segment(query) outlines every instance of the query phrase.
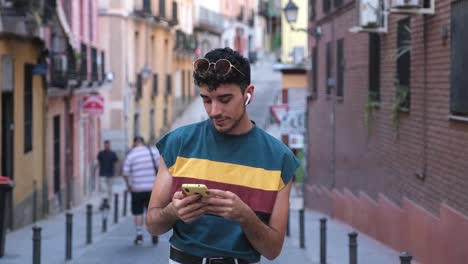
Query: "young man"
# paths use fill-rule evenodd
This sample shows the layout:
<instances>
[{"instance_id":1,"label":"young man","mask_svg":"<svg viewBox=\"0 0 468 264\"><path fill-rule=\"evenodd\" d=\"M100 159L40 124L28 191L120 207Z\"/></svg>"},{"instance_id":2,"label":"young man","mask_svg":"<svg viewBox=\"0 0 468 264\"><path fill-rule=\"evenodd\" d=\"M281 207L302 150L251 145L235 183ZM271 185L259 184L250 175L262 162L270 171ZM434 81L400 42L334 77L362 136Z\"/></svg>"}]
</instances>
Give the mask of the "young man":
<instances>
[{"instance_id":1,"label":"young man","mask_svg":"<svg viewBox=\"0 0 468 264\"><path fill-rule=\"evenodd\" d=\"M248 61L236 52L228 48L211 50L205 57L194 61L194 74L195 84L200 87L200 92L206 112L211 119L180 128L166 135L158 141L157 146L162 155L161 164L153 189L148 211L147 228L155 236L173 229L169 263L258 263L261 255L273 260L280 254L284 239L289 207L290 182L298 165L298 161L286 146L259 128L249 118L245 107L253 100L254 86L250 84L250 66ZM205 184L209 189L209 197L201 197L197 195L184 196L180 186L185 183L194 183Z\"/></svg>"},{"instance_id":2,"label":"young man","mask_svg":"<svg viewBox=\"0 0 468 264\"><path fill-rule=\"evenodd\" d=\"M101 181L100 184L102 193L107 191L107 198L110 204L112 198L113 188L113 181L115 174L115 170L116 164L118 160L117 156L115 152L111 150L111 145L109 140L104 140L104 149L98 153L97 158L99 166L99 173Z\"/></svg>"},{"instance_id":3,"label":"young man","mask_svg":"<svg viewBox=\"0 0 468 264\"><path fill-rule=\"evenodd\" d=\"M160 155L158 150L153 147L146 146L143 138L139 136L134 138L133 148L126 156L123 169L124 177L128 191L131 192L131 211L135 218L136 236L134 241L135 245L139 245L143 243L143 215L144 211L148 206L152 188L158 169L160 162ZM153 236L152 241L153 244L157 244L158 240L158 236Z\"/></svg>"}]
</instances>

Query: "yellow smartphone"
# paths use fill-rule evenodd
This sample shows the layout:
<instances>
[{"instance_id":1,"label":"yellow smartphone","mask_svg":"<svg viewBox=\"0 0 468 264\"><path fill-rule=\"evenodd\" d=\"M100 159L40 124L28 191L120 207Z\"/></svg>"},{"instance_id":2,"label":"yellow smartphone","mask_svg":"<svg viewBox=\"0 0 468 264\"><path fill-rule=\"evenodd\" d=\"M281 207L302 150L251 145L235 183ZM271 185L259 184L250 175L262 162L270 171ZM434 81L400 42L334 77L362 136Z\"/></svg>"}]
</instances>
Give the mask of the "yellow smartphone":
<instances>
[{"instance_id":1,"label":"yellow smartphone","mask_svg":"<svg viewBox=\"0 0 468 264\"><path fill-rule=\"evenodd\" d=\"M208 189L206 185L202 184L182 184L182 189L183 191L186 195L199 194L203 196L207 196L208 195L207 193Z\"/></svg>"}]
</instances>

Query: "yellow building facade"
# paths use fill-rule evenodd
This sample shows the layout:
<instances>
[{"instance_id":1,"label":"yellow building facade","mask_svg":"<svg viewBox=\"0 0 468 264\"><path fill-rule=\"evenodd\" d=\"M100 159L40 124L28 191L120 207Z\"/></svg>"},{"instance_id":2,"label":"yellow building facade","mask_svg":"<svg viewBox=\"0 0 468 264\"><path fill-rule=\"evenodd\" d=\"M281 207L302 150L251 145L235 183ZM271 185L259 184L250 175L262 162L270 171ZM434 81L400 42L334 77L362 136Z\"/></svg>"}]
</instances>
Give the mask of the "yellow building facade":
<instances>
[{"instance_id":1,"label":"yellow building facade","mask_svg":"<svg viewBox=\"0 0 468 264\"><path fill-rule=\"evenodd\" d=\"M307 47L307 40L308 36L305 32L301 31L293 31L287 21L283 12L282 14L281 24L282 32L282 39L281 58L281 62L288 64L293 63L293 57L294 49L297 48L302 49L303 53L303 57L306 58L308 54ZM308 20L308 0L294 0L294 2L298 8L297 21L293 25L294 28L299 29L306 29ZM281 7L284 8L289 0L281 0Z\"/></svg>"},{"instance_id":2,"label":"yellow building facade","mask_svg":"<svg viewBox=\"0 0 468 264\"><path fill-rule=\"evenodd\" d=\"M23 37L4 37L0 37L0 55L2 62L0 66L0 76L2 87L1 113L2 117L1 139L2 157L0 161L3 175L12 178L15 182L12 198L13 215L9 217L13 222L12 227L18 227L31 222L33 215L32 200L36 189L37 207L37 213L42 212L42 193L46 187L44 175L44 143L45 89L42 75L33 75L33 68L39 58L43 44L38 40L27 39Z\"/></svg>"}]
</instances>

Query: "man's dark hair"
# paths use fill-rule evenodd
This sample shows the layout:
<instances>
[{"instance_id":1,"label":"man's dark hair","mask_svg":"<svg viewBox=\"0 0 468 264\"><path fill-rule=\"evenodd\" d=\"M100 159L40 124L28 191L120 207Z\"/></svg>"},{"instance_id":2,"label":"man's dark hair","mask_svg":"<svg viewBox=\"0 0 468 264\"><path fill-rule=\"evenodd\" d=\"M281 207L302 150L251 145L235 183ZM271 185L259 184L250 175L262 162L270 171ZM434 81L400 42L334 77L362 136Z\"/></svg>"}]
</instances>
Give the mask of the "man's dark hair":
<instances>
[{"instance_id":1,"label":"man's dark hair","mask_svg":"<svg viewBox=\"0 0 468 264\"><path fill-rule=\"evenodd\" d=\"M109 140L105 140L104 143L105 144L110 144L110 141Z\"/></svg>"},{"instance_id":2,"label":"man's dark hair","mask_svg":"<svg viewBox=\"0 0 468 264\"><path fill-rule=\"evenodd\" d=\"M220 85L227 84L236 84L240 86L243 93L250 83L250 65L249 61L237 52L228 47L223 48L219 48L212 50L206 54L204 58L208 60L210 63L214 63L221 59L226 59L230 61L232 65L238 69L239 71L233 68L231 70L228 74L224 76L217 73L213 71L213 65L207 71L203 72L193 72L194 81L195 85L199 86L206 85L211 90L216 90ZM241 70L242 74L238 72Z\"/></svg>"},{"instance_id":3,"label":"man's dark hair","mask_svg":"<svg viewBox=\"0 0 468 264\"><path fill-rule=\"evenodd\" d=\"M136 143L140 143L144 144L145 142L143 137L139 136L135 136L133 142Z\"/></svg>"}]
</instances>

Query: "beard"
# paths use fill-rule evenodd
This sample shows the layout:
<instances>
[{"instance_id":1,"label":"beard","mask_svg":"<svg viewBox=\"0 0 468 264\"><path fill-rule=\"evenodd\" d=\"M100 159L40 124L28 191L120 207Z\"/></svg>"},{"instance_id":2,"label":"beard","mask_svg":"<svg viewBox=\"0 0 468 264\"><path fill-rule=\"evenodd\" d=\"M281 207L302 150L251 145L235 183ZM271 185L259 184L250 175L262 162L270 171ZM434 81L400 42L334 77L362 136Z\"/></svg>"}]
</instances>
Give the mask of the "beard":
<instances>
[{"instance_id":1,"label":"beard","mask_svg":"<svg viewBox=\"0 0 468 264\"><path fill-rule=\"evenodd\" d=\"M237 118L226 116L218 115L220 116L215 116L211 117L211 119L217 131L223 134L228 134L238 127L240 123L240 122L244 116L246 111L246 109L244 106L242 114ZM218 125L216 121L218 120L224 120L224 124Z\"/></svg>"}]
</instances>

